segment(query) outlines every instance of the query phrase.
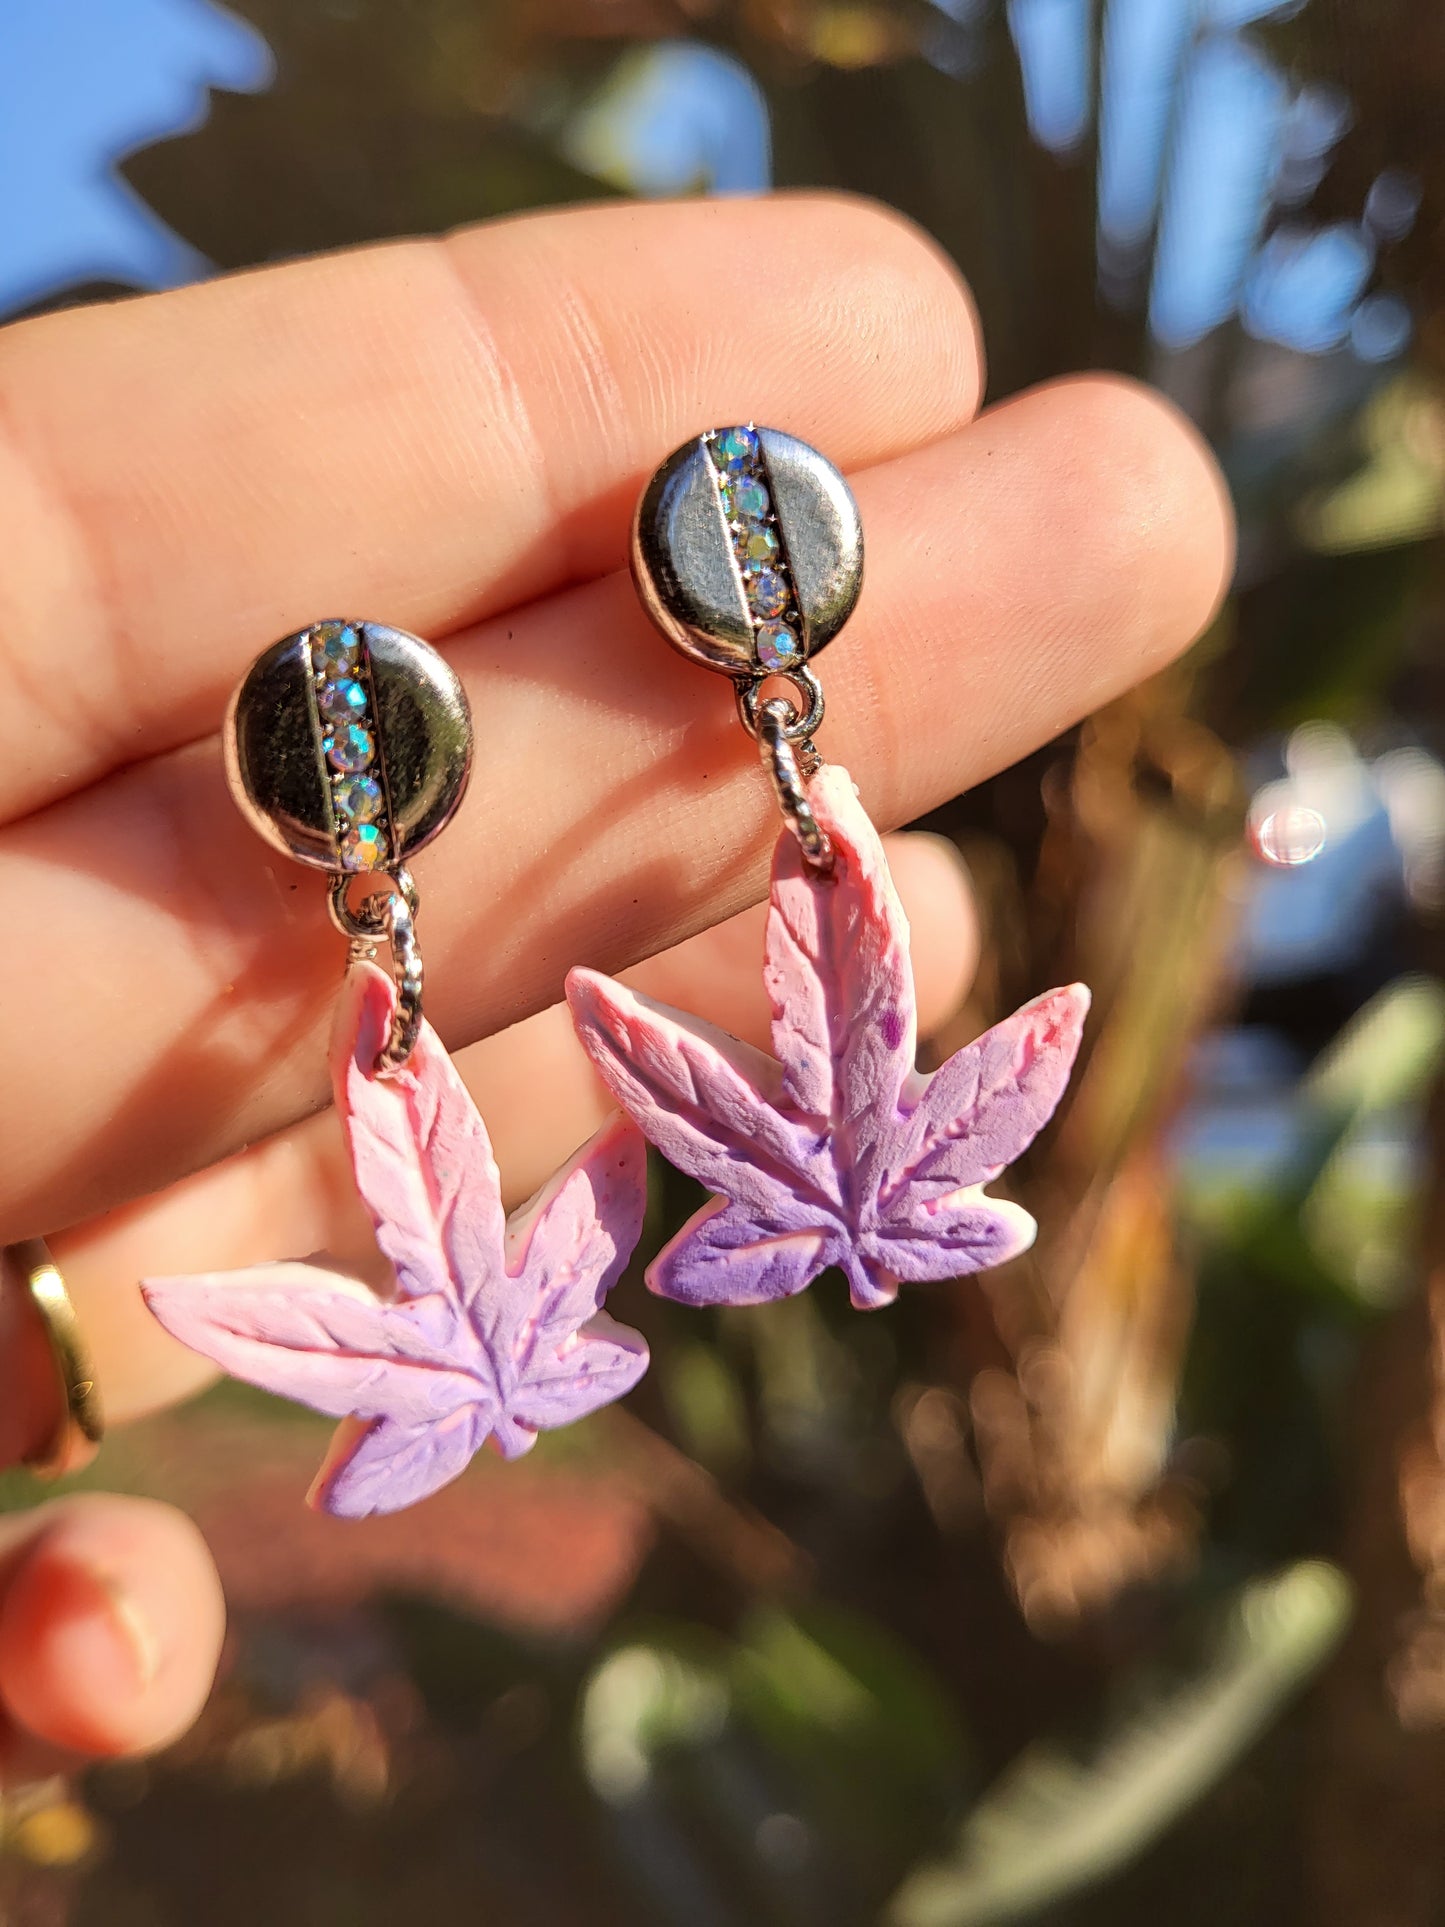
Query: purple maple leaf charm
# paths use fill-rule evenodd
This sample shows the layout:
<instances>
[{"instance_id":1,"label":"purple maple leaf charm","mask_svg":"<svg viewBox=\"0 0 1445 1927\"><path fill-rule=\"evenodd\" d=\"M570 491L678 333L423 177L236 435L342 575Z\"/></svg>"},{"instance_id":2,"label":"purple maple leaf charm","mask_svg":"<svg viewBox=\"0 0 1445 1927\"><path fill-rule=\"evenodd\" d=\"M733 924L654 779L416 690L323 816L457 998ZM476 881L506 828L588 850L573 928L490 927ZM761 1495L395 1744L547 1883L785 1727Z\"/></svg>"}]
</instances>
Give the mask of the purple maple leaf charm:
<instances>
[{"instance_id":1,"label":"purple maple leaf charm","mask_svg":"<svg viewBox=\"0 0 1445 1927\"><path fill-rule=\"evenodd\" d=\"M599 1310L640 1236L645 1199L645 1145L627 1119L615 1116L511 1221L504 1220L498 1176L483 1121L436 1034L425 1024L413 1058L401 1072L381 1079L369 1073L393 1015L393 985L374 965L355 967L337 1024L332 1073L357 1185L395 1276L395 1295L384 1299L363 1285L309 1264L266 1265L242 1271L151 1281L141 1286L150 1309L169 1332L237 1377L343 1420L309 1498L326 1512L353 1517L398 1510L449 1483L488 1439L508 1459L531 1449L538 1431L566 1424L621 1396L641 1378L649 1362L645 1341Z\"/></svg>"},{"instance_id":2,"label":"purple maple leaf charm","mask_svg":"<svg viewBox=\"0 0 1445 1927\"><path fill-rule=\"evenodd\" d=\"M653 1291L692 1304L755 1304L795 1294L829 1266L841 1267L860 1310L891 1302L901 1281L942 1280L999 1263L1029 1247L1037 1227L1019 1206L984 1195L983 1188L1026 1148L1052 1113L1068 1081L1090 996L1082 985L1053 991L1023 1008L925 1078L915 1070L915 1008L907 929L878 837L842 767L824 767L811 784L809 801L835 847L835 870L827 880L812 875L790 833L780 835L774 860L765 965L776 1059L586 969L571 972L567 993L579 1036L615 1097L671 1162L719 1195L681 1230L648 1270Z\"/></svg>"}]
</instances>

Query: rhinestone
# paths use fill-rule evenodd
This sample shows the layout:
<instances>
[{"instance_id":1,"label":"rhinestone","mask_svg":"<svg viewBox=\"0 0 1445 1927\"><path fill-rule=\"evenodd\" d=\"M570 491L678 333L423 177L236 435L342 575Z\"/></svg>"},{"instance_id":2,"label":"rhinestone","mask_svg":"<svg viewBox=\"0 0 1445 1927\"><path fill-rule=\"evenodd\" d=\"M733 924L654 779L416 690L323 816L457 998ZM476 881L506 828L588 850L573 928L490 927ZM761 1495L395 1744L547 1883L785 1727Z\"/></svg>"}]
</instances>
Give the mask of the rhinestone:
<instances>
[{"instance_id":1,"label":"rhinestone","mask_svg":"<svg viewBox=\"0 0 1445 1927\"><path fill-rule=\"evenodd\" d=\"M311 656L314 669L319 674L327 675L353 670L360 647L360 637L355 625L331 622L318 625L310 632Z\"/></svg>"},{"instance_id":2,"label":"rhinestone","mask_svg":"<svg viewBox=\"0 0 1445 1927\"><path fill-rule=\"evenodd\" d=\"M364 718L367 706L367 694L362 684L353 678L325 684L319 693L318 701L322 717L331 724L342 724Z\"/></svg>"},{"instance_id":3,"label":"rhinestone","mask_svg":"<svg viewBox=\"0 0 1445 1927\"><path fill-rule=\"evenodd\" d=\"M716 465L726 473L736 473L750 467L756 459L758 451L758 441L755 431L746 427L732 427L716 435L709 444L711 455Z\"/></svg>"},{"instance_id":4,"label":"rhinestone","mask_svg":"<svg viewBox=\"0 0 1445 1927\"><path fill-rule=\"evenodd\" d=\"M776 532L769 527L750 531L743 538L741 544L742 553L750 566L757 567L771 564L778 555L780 545Z\"/></svg>"},{"instance_id":5,"label":"rhinestone","mask_svg":"<svg viewBox=\"0 0 1445 1927\"><path fill-rule=\"evenodd\" d=\"M793 666L799 660L800 648L796 634L784 623L772 622L760 629L756 639L756 652L759 663L766 669L777 670Z\"/></svg>"},{"instance_id":6,"label":"rhinestone","mask_svg":"<svg viewBox=\"0 0 1445 1927\"><path fill-rule=\"evenodd\" d=\"M777 616L789 602L789 592L782 576L772 569L764 568L744 578L749 602L756 613L766 617Z\"/></svg>"},{"instance_id":7,"label":"rhinestone","mask_svg":"<svg viewBox=\"0 0 1445 1927\"><path fill-rule=\"evenodd\" d=\"M372 871L385 862L389 852L385 835L376 825L367 823L352 828L341 838L340 851L344 867L353 871Z\"/></svg>"},{"instance_id":8,"label":"rhinestone","mask_svg":"<svg viewBox=\"0 0 1445 1927\"><path fill-rule=\"evenodd\" d=\"M371 732L363 726L353 723L326 738L326 755L333 768L345 772L361 771L374 760L375 745Z\"/></svg>"},{"instance_id":9,"label":"rhinestone","mask_svg":"<svg viewBox=\"0 0 1445 1927\"><path fill-rule=\"evenodd\" d=\"M381 815L384 805L384 796L380 785L374 776L359 774L347 778L336 785L333 793L336 810L352 824L369 823Z\"/></svg>"},{"instance_id":10,"label":"rhinestone","mask_svg":"<svg viewBox=\"0 0 1445 1927\"><path fill-rule=\"evenodd\" d=\"M730 517L743 521L759 521L767 516L770 506L768 491L760 481L753 477L743 476L735 478L727 478L723 486L724 508Z\"/></svg>"}]
</instances>

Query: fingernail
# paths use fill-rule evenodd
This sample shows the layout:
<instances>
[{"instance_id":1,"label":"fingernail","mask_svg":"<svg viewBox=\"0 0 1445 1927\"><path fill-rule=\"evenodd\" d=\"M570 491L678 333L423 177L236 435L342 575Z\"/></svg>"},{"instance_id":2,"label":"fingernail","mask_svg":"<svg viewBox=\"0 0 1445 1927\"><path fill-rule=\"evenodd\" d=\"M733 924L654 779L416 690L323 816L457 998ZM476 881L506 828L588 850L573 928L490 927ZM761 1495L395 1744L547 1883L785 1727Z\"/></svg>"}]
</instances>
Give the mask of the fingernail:
<instances>
[{"instance_id":1,"label":"fingernail","mask_svg":"<svg viewBox=\"0 0 1445 1927\"><path fill-rule=\"evenodd\" d=\"M128 1749L165 1660L165 1648L155 1618L110 1566L88 1561L72 1547L41 1547L28 1563L5 1601L1 1655L4 1699L11 1717L33 1734L56 1745L102 1756Z\"/></svg>"},{"instance_id":2,"label":"fingernail","mask_svg":"<svg viewBox=\"0 0 1445 1927\"><path fill-rule=\"evenodd\" d=\"M127 1592L107 1576L93 1571L91 1577L108 1602L110 1614L124 1644L128 1645L136 1673L138 1690L145 1690L154 1682L160 1671L162 1655L159 1637L142 1610Z\"/></svg>"},{"instance_id":3,"label":"fingernail","mask_svg":"<svg viewBox=\"0 0 1445 1927\"><path fill-rule=\"evenodd\" d=\"M112 1572L73 1558L54 1561L45 1577L44 1624L40 1631L49 1667L58 1682L66 1680L93 1693L105 1693L114 1705L125 1695L146 1692L160 1670L162 1652L156 1629L142 1606Z\"/></svg>"}]
</instances>

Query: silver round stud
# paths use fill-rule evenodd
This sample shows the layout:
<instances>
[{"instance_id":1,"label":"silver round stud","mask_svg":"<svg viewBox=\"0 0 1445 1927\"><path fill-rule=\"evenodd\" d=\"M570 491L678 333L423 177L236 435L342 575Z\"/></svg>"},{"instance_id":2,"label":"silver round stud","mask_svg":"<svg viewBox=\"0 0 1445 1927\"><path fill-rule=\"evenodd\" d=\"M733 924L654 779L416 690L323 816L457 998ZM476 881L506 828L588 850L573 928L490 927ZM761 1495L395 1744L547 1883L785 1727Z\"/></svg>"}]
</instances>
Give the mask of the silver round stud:
<instances>
[{"instance_id":1,"label":"silver round stud","mask_svg":"<svg viewBox=\"0 0 1445 1927\"><path fill-rule=\"evenodd\" d=\"M835 636L855 606L863 580L863 538L857 507L844 478L817 450L780 430L743 425L708 432L676 449L651 477L634 519L631 558L634 578L646 611L671 645L693 661L743 679L800 668Z\"/></svg>"},{"instance_id":2,"label":"silver round stud","mask_svg":"<svg viewBox=\"0 0 1445 1927\"><path fill-rule=\"evenodd\" d=\"M334 873L391 870L411 857L446 825L462 800L470 772L473 737L467 699L452 669L434 649L415 636L383 625L335 619L312 625L275 643L256 660L232 700L223 731L227 773L236 802L260 834L294 859Z\"/></svg>"}]
</instances>

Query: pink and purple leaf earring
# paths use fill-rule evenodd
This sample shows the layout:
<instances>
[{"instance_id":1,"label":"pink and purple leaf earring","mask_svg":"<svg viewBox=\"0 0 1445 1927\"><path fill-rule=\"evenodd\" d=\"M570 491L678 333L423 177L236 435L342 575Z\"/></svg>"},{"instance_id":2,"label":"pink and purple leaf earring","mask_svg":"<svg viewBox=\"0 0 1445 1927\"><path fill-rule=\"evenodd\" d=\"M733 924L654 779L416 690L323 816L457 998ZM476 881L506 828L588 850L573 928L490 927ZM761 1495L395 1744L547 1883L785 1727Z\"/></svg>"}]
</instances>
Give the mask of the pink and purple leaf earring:
<instances>
[{"instance_id":1,"label":"pink and purple leaf earring","mask_svg":"<svg viewBox=\"0 0 1445 1927\"><path fill-rule=\"evenodd\" d=\"M422 1015L423 970L414 928L418 897L404 859L442 829L462 799L471 760L471 724L462 690L443 659L418 639L374 624L326 622L284 639L258 659L232 704L225 731L228 770L239 804L270 842L331 875L331 913L351 941L351 965L333 1036L333 1085L356 1182L393 1277L386 1294L312 1264L268 1264L236 1272L147 1281L142 1288L151 1311L175 1337L237 1377L343 1421L310 1495L316 1506L345 1517L397 1510L448 1484L485 1442L510 1459L530 1449L538 1431L564 1425L624 1395L648 1368L646 1343L601 1310L641 1234L646 1180L643 1139L625 1117L612 1118L530 1204L506 1220L486 1127L442 1044ZM392 975L373 961L384 944Z\"/></svg>"},{"instance_id":2,"label":"pink and purple leaf earring","mask_svg":"<svg viewBox=\"0 0 1445 1927\"><path fill-rule=\"evenodd\" d=\"M829 1266L842 1269L860 1310L890 1303L900 1283L947 1279L1000 1263L1027 1248L1036 1230L1027 1212L983 1189L1023 1152L1051 1115L1067 1085L1090 999L1079 984L1047 993L924 1077L915 1067L915 1004L906 923L875 831L845 769L823 764L812 741L823 715L823 692L809 661L842 627L862 587L862 540L857 511L843 478L814 450L777 430L740 426L704 434L672 454L646 488L634 523L633 570L644 605L668 641L690 659L734 677L740 720L756 742L786 823L774 853L764 972L772 1009L772 1057L585 968L572 971L567 991L578 1035L615 1098L670 1161L716 1194L651 1264L647 1282L658 1294L692 1304L758 1304L801 1291ZM770 679L791 693L767 695Z\"/></svg>"}]
</instances>

